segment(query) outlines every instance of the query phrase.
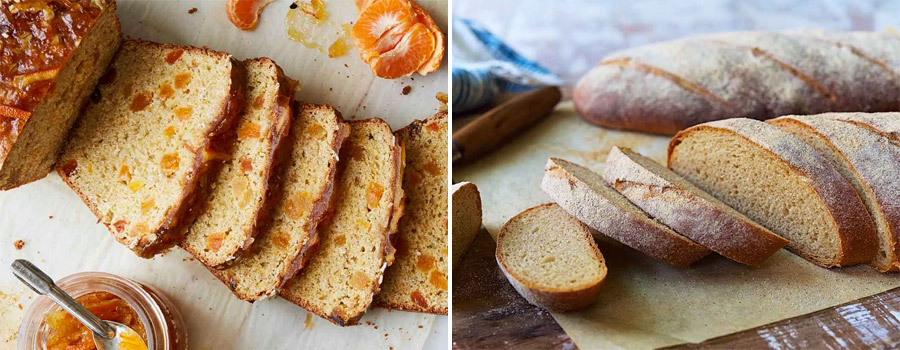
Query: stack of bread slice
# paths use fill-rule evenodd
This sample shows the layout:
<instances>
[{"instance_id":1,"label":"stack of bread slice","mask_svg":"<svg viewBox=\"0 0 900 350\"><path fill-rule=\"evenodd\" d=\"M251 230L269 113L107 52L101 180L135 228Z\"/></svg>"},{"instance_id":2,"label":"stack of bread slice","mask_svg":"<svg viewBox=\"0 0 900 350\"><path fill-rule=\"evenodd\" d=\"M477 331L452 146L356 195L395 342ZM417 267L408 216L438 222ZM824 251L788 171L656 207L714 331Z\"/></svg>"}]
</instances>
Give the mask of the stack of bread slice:
<instances>
[{"instance_id":1,"label":"stack of bread slice","mask_svg":"<svg viewBox=\"0 0 900 350\"><path fill-rule=\"evenodd\" d=\"M56 170L118 240L140 256L148 259L178 244L201 262L239 298L251 302L278 294L337 325L355 325L376 299L396 252L390 236L402 228L400 265L389 274L388 292L378 298L379 305L413 311L447 314L447 130L447 114L441 114L394 132L386 121L376 118L346 122L335 108L293 101L299 83L287 77L276 63L264 57L239 62L229 54L208 49L125 39L104 73L91 102L84 109L58 159ZM401 222L405 203L404 187L411 188L411 215ZM409 146L412 168L404 177L404 144ZM423 273L415 268L427 255L433 264ZM421 298L410 298L410 291L417 291Z\"/></svg>"}]
</instances>

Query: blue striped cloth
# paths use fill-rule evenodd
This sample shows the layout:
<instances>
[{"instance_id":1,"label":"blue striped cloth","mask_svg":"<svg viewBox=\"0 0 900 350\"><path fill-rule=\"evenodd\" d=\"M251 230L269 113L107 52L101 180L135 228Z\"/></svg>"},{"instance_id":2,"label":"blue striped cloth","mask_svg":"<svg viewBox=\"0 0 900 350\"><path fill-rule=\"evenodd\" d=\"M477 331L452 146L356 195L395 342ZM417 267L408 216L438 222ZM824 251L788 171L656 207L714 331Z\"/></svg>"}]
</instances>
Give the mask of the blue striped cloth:
<instances>
[{"instance_id":1,"label":"blue striped cloth","mask_svg":"<svg viewBox=\"0 0 900 350\"><path fill-rule=\"evenodd\" d=\"M476 22L468 19L458 19L453 22L452 35L453 62L452 77L452 104L454 112L465 112L481 107L489 103L500 93L526 91L542 85L561 85L562 81L559 77L536 63L523 57Z\"/></svg>"}]
</instances>

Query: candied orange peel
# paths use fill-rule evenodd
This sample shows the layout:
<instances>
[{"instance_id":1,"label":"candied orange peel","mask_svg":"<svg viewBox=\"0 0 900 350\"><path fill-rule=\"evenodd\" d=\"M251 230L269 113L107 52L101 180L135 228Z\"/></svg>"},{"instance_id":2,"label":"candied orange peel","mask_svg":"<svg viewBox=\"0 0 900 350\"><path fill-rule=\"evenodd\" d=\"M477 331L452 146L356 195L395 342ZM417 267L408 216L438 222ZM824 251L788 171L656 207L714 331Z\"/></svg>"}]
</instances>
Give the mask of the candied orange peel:
<instances>
[{"instance_id":1,"label":"candied orange peel","mask_svg":"<svg viewBox=\"0 0 900 350\"><path fill-rule=\"evenodd\" d=\"M444 35L434 21L422 7L410 0L357 0L356 5L360 11L351 31L351 34L363 60L368 64L375 75L387 79L394 79L407 76L417 72L423 76L438 70L444 55Z\"/></svg>"}]
</instances>

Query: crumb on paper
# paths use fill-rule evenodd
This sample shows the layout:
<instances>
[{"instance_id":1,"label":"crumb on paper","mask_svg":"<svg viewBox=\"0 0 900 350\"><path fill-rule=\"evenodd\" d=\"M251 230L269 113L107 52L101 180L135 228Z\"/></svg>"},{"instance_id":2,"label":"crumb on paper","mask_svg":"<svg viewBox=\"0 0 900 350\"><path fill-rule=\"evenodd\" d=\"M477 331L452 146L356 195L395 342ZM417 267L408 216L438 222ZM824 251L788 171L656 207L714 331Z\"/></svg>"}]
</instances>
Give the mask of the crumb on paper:
<instances>
[{"instance_id":1,"label":"crumb on paper","mask_svg":"<svg viewBox=\"0 0 900 350\"><path fill-rule=\"evenodd\" d=\"M51 215L50 214L49 219L53 219L53 216Z\"/></svg>"},{"instance_id":2,"label":"crumb on paper","mask_svg":"<svg viewBox=\"0 0 900 350\"><path fill-rule=\"evenodd\" d=\"M438 109L442 112L444 112L448 111L448 105L447 107L448 100L448 96L447 94L442 92L438 92L435 97L440 103L440 109Z\"/></svg>"},{"instance_id":3,"label":"crumb on paper","mask_svg":"<svg viewBox=\"0 0 900 350\"><path fill-rule=\"evenodd\" d=\"M418 325L418 328L421 329L423 328L423 325Z\"/></svg>"},{"instance_id":4,"label":"crumb on paper","mask_svg":"<svg viewBox=\"0 0 900 350\"><path fill-rule=\"evenodd\" d=\"M14 246L16 250L20 250L24 247L25 243L23 240L19 239L14 242Z\"/></svg>"},{"instance_id":5,"label":"crumb on paper","mask_svg":"<svg viewBox=\"0 0 900 350\"><path fill-rule=\"evenodd\" d=\"M307 313L305 321L304 329L313 329L314 327L314 325L311 313Z\"/></svg>"},{"instance_id":6,"label":"crumb on paper","mask_svg":"<svg viewBox=\"0 0 900 350\"><path fill-rule=\"evenodd\" d=\"M411 90L411 86L407 85L404 85L401 92L402 95L407 95L409 94Z\"/></svg>"},{"instance_id":7,"label":"crumb on paper","mask_svg":"<svg viewBox=\"0 0 900 350\"><path fill-rule=\"evenodd\" d=\"M189 14L193 14L197 12L199 10L195 7L190 8L187 12Z\"/></svg>"}]
</instances>

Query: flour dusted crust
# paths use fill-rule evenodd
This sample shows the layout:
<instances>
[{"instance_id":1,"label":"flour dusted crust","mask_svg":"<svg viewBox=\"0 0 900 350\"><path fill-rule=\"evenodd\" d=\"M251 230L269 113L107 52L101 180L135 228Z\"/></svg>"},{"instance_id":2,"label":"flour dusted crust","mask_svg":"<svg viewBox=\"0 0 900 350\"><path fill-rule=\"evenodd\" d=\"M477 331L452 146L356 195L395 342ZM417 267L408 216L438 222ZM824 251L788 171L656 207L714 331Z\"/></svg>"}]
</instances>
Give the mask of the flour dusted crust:
<instances>
[{"instance_id":1,"label":"flour dusted crust","mask_svg":"<svg viewBox=\"0 0 900 350\"><path fill-rule=\"evenodd\" d=\"M203 48L179 46L132 39L125 41L105 74L110 81L101 84L99 100L88 105L73 131L57 165L60 176L82 199L103 224L107 226L116 239L142 257L149 258L174 245L184 237L188 225L197 214L196 205L205 201L210 176L214 176L221 165L223 150L228 150L233 139L233 125L244 105L244 89L245 73L242 65L228 54ZM120 149L127 149L136 154L140 148L159 146L142 144L159 138L166 134L167 120L174 118L169 98L154 98L157 88L176 76L160 75L150 69L155 66L171 74L180 67L192 73L200 63L225 71L224 76L203 77L217 83L206 92L190 81L198 82L199 76L189 79L183 94L175 97L181 101L191 100L190 108L202 109L206 114L193 116L198 128L183 128L172 133L185 139L173 153L179 159L170 176L177 177L177 182L164 181L160 171L162 154L143 155L140 159L119 159ZM171 202L154 202L149 211L139 210L135 206L150 202L149 193L140 193L141 189L178 184L177 193ZM158 119L146 120L147 126L140 130L151 132L144 138L129 138L139 132L129 119L135 115L148 116ZM152 97L148 104L136 111L134 104L138 96L145 93ZM181 52L172 63L165 62L168 54ZM130 171L140 171L144 177L131 180ZM123 196L117 198L109 195L113 188ZM126 175L121 188L114 182ZM201 108L197 103L202 99L208 99ZM114 149L100 141L107 139Z\"/></svg>"},{"instance_id":2,"label":"flour dusted crust","mask_svg":"<svg viewBox=\"0 0 900 350\"><path fill-rule=\"evenodd\" d=\"M709 249L701 246L654 220L623 196L607 185L600 175L580 166L561 159L550 158L546 164L544 177L540 187L549 195L565 210L595 230L655 259L679 267L686 267L710 253Z\"/></svg>"},{"instance_id":3,"label":"flour dusted crust","mask_svg":"<svg viewBox=\"0 0 900 350\"><path fill-rule=\"evenodd\" d=\"M895 180L900 171L900 147L866 125L860 125L853 121L843 120L835 114L828 115L787 116L771 120L769 122L801 137L809 137L817 139L815 144L822 145L818 150L823 154L830 153L833 157L826 157L837 163L835 169L846 169L842 173L854 186L866 205L875 222L879 235L879 252L871 264L883 272L900 271L898 259L900 252L900 181ZM900 113L893 113L899 117Z\"/></svg>"},{"instance_id":4,"label":"flour dusted crust","mask_svg":"<svg viewBox=\"0 0 900 350\"><path fill-rule=\"evenodd\" d=\"M835 111L859 111L868 112L895 111L900 109L900 71L897 57L900 50L900 39L884 33L860 32L839 33L825 32L786 31L782 32L741 32L695 36L632 48L614 53L605 58L578 82L573 92L573 100L580 115L590 122L606 127L664 134L670 134L699 123L735 117L765 119L790 114L808 114Z\"/></svg>"},{"instance_id":5,"label":"flour dusted crust","mask_svg":"<svg viewBox=\"0 0 900 350\"><path fill-rule=\"evenodd\" d=\"M608 183L632 202L660 222L696 242L730 259L748 265L757 267L789 242L754 222L672 172L660 165L656 169L647 167L639 162L654 162L626 148L613 147L606 161L603 176Z\"/></svg>"},{"instance_id":6,"label":"flour dusted crust","mask_svg":"<svg viewBox=\"0 0 900 350\"><path fill-rule=\"evenodd\" d=\"M672 166L677 149L682 142L696 134L711 132L722 132L738 136L754 147L772 155L780 162L789 167L795 176L801 178L818 197L835 227L834 237L837 241L838 250L833 261L810 260L824 267L841 266L870 262L874 256L876 249L876 233L874 225L861 199L849 183L816 150L793 135L767 123L744 118L734 118L702 124L682 131L673 137L668 148L668 166L683 176L688 176ZM754 176L752 173L744 176ZM727 203L724 198L718 197Z\"/></svg>"}]
</instances>

